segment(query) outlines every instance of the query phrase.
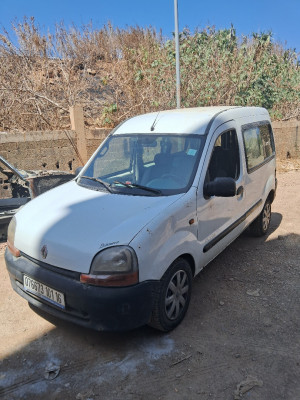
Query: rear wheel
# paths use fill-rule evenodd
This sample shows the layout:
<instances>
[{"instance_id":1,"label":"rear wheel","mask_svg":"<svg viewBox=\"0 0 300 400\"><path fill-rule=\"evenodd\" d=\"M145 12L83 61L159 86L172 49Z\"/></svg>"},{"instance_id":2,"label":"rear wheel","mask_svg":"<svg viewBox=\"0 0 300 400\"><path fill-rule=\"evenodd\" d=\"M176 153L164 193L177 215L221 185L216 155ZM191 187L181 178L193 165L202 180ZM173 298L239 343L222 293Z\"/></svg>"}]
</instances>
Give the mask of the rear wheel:
<instances>
[{"instance_id":1,"label":"rear wheel","mask_svg":"<svg viewBox=\"0 0 300 400\"><path fill-rule=\"evenodd\" d=\"M250 233L254 236L264 236L267 232L269 228L271 219L271 202L268 198L265 203L264 207L262 211L259 215L252 223L249 227Z\"/></svg>"},{"instance_id":2,"label":"rear wheel","mask_svg":"<svg viewBox=\"0 0 300 400\"><path fill-rule=\"evenodd\" d=\"M188 308L191 296L192 282L193 277L190 265L185 259L179 258L173 263L161 279L161 283L159 291L156 293L152 317L149 325L155 328L166 332L172 330L181 322L185 315Z\"/></svg>"}]
</instances>

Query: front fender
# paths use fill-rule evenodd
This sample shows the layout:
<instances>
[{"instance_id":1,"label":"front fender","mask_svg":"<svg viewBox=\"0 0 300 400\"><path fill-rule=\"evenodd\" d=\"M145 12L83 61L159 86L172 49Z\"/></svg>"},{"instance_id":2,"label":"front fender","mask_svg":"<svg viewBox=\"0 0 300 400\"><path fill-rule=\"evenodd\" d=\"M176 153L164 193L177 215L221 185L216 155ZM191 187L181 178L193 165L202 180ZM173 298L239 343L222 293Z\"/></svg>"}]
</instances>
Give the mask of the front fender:
<instances>
[{"instance_id":1,"label":"front fender","mask_svg":"<svg viewBox=\"0 0 300 400\"><path fill-rule=\"evenodd\" d=\"M195 261L196 271L198 270L197 261L199 259L200 250L197 238L197 226L198 228L196 209L196 188L191 187L189 191L164 210L164 212L159 214L142 229L130 243L136 252L138 259L140 281L151 280L160 280L173 261L183 254L188 254L192 256Z\"/></svg>"},{"instance_id":2,"label":"front fender","mask_svg":"<svg viewBox=\"0 0 300 400\"><path fill-rule=\"evenodd\" d=\"M191 231L185 230L181 230L174 233L168 237L164 236L165 241L161 242L162 235L152 233L148 227L140 236L130 244L136 251L139 263L139 271L140 281L149 280L160 280L173 261L184 254L190 254L193 258L197 269L197 262L200 258L201 251L199 243L196 236Z\"/></svg>"}]
</instances>

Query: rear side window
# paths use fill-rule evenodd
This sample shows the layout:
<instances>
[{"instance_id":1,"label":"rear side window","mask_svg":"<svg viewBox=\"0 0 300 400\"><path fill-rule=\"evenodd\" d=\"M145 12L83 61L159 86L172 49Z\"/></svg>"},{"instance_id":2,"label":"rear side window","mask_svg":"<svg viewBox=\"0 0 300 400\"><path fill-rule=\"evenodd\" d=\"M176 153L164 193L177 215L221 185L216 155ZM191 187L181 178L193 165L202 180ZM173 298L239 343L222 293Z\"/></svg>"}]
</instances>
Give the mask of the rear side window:
<instances>
[{"instance_id":1,"label":"rear side window","mask_svg":"<svg viewBox=\"0 0 300 400\"><path fill-rule=\"evenodd\" d=\"M274 142L273 137L271 126L269 122L261 122L259 123L246 125L242 126L242 130L244 143L247 166L248 172L252 172L255 169L262 165L274 156L275 150Z\"/></svg>"}]
</instances>

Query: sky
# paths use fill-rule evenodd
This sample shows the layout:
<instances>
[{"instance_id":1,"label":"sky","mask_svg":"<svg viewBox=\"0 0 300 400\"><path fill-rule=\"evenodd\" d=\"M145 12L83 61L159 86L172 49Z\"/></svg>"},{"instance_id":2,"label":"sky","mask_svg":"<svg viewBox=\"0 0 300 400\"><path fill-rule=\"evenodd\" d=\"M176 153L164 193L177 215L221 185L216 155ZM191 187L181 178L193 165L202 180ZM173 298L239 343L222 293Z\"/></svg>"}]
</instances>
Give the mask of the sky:
<instances>
[{"instance_id":1,"label":"sky","mask_svg":"<svg viewBox=\"0 0 300 400\"><path fill-rule=\"evenodd\" d=\"M170 38L174 29L174 0L116 0L112 1L104 0L0 0L0 33L4 27L9 31L11 21L22 21L24 16L30 17L34 16L36 21L45 32L52 31L56 23L63 21L67 27L74 23L79 27L92 21L95 28L99 28L109 21L114 27L125 28L129 26L152 27L162 31L164 37ZM290 48L300 52L300 31L298 27L300 19L300 0L182 0L178 0L179 24L180 31L187 27L193 32L196 28L202 29L208 26L214 26L218 29L230 28L231 22L236 29L238 36L249 35L253 32L265 32L272 31L274 40L281 43L285 48Z\"/></svg>"}]
</instances>

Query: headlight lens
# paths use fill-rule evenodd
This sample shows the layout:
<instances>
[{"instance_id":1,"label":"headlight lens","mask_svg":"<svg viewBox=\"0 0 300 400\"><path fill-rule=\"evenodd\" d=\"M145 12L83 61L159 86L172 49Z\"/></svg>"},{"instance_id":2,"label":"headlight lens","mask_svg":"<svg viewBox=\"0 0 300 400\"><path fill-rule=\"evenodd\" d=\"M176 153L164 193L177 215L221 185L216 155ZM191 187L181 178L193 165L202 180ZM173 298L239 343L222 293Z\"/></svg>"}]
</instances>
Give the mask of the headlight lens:
<instances>
[{"instance_id":1,"label":"headlight lens","mask_svg":"<svg viewBox=\"0 0 300 400\"><path fill-rule=\"evenodd\" d=\"M129 286L138 283L139 278L137 257L133 249L127 246L117 246L115 247L108 248L100 252L95 256L91 266L90 274L81 274L80 279L81 282L93 285L104 286Z\"/></svg>"},{"instance_id":2,"label":"headlight lens","mask_svg":"<svg viewBox=\"0 0 300 400\"><path fill-rule=\"evenodd\" d=\"M90 274L100 274L123 273L130 272L136 269L136 256L132 249L126 246L118 246L105 249L96 255L92 263Z\"/></svg>"},{"instance_id":3,"label":"headlight lens","mask_svg":"<svg viewBox=\"0 0 300 400\"><path fill-rule=\"evenodd\" d=\"M8 226L7 235L7 240L12 244L14 244L15 233L16 227L16 222L15 215L11 220Z\"/></svg>"},{"instance_id":4,"label":"headlight lens","mask_svg":"<svg viewBox=\"0 0 300 400\"><path fill-rule=\"evenodd\" d=\"M20 256L20 252L16 247L15 249L14 243L16 227L16 222L15 215L11 220L8 227L7 236L7 242L8 248L12 254L16 257L18 257Z\"/></svg>"}]
</instances>

